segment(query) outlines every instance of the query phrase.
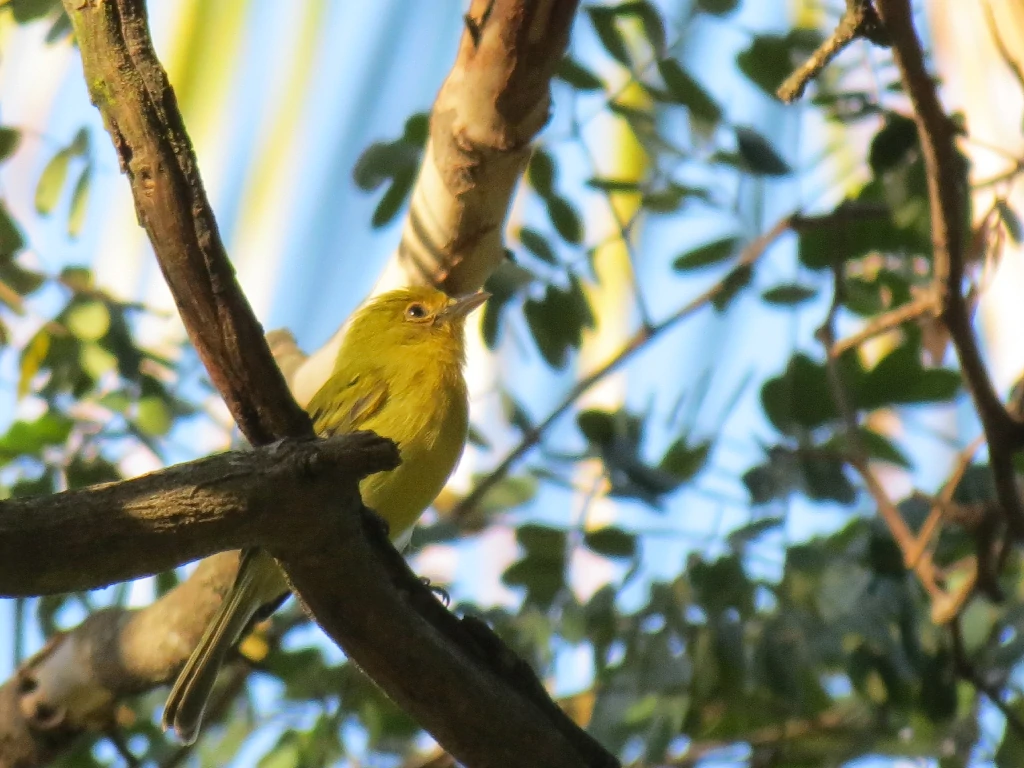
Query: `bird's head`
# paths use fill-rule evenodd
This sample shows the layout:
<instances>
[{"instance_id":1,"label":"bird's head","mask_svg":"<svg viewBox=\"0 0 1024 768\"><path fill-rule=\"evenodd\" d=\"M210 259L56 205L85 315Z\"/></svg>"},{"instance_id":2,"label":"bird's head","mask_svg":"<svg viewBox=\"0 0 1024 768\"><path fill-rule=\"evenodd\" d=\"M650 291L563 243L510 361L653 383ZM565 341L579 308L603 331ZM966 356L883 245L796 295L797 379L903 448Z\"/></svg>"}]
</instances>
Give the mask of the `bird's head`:
<instances>
[{"instance_id":1,"label":"bird's head","mask_svg":"<svg viewBox=\"0 0 1024 768\"><path fill-rule=\"evenodd\" d=\"M460 360L463 354L465 318L475 309L483 304L490 295L483 291L460 297L451 297L436 288L417 286L390 291L374 298L355 315L348 333L362 340L367 350L383 354L387 351L414 348L426 350L426 354L455 354Z\"/></svg>"}]
</instances>

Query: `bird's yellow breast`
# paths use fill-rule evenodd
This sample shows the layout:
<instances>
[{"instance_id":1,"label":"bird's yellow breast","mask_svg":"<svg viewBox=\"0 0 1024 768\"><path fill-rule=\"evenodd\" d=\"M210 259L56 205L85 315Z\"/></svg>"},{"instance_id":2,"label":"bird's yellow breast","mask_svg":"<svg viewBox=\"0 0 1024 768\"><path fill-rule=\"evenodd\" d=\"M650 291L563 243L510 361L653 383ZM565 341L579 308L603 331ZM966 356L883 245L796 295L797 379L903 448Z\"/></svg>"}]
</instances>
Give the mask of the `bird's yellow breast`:
<instances>
[{"instance_id":1,"label":"bird's yellow breast","mask_svg":"<svg viewBox=\"0 0 1024 768\"><path fill-rule=\"evenodd\" d=\"M396 538L408 530L439 494L460 458L466 439L468 427L468 398L461 372L457 367L449 375L423 376L407 384L420 390L419 396L406 389L407 402L426 403L425 407L415 409L386 407L359 426L390 438L398 444L402 463L393 470L369 476L360 483L360 490L364 503L383 517L389 524L391 537Z\"/></svg>"}]
</instances>

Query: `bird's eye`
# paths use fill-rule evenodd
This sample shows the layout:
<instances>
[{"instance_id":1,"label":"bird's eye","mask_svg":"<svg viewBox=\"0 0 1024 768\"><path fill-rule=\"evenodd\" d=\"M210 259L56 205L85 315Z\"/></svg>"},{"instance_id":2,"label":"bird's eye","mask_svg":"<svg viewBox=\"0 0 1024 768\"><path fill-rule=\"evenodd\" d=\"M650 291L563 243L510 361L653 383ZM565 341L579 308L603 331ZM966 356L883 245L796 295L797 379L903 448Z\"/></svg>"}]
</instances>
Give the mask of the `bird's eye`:
<instances>
[{"instance_id":1,"label":"bird's eye","mask_svg":"<svg viewBox=\"0 0 1024 768\"><path fill-rule=\"evenodd\" d=\"M412 303L407 307L405 315L408 319L417 320L423 319L428 315L427 310L421 303Z\"/></svg>"}]
</instances>

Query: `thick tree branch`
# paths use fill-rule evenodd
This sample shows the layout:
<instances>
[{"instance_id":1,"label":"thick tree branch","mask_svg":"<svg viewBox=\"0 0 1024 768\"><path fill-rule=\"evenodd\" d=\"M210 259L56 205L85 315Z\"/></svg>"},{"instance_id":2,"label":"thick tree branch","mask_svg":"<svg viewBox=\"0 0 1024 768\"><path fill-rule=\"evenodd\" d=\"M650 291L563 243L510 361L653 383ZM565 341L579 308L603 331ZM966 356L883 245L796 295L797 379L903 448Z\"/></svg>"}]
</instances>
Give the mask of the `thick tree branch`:
<instances>
[{"instance_id":1,"label":"thick tree branch","mask_svg":"<svg viewBox=\"0 0 1024 768\"><path fill-rule=\"evenodd\" d=\"M307 510L320 498L333 498L350 512L358 507L358 480L372 472L396 467L398 454L392 443L369 433L354 433L317 441L284 441L250 451L231 452L179 465L124 482L103 484L53 495L0 502L0 597L23 596L85 590L158 573L187 562L229 549L272 541L287 541Z\"/></svg>"},{"instance_id":2,"label":"thick tree branch","mask_svg":"<svg viewBox=\"0 0 1024 768\"><path fill-rule=\"evenodd\" d=\"M941 318L948 329L987 439L995 486L1007 521L1018 537L1024 536L1024 511L1016 485L1012 463L1013 453L1024 446L1024 424L1002 404L986 369L971 323L971 314L963 293L968 195L965 167L955 148L956 128L939 103L935 83L926 70L921 44L914 28L909 0L878 0L878 11L887 29L905 88L912 102L927 173L931 216L935 289L941 308Z\"/></svg>"},{"instance_id":3,"label":"thick tree branch","mask_svg":"<svg viewBox=\"0 0 1024 768\"><path fill-rule=\"evenodd\" d=\"M90 96L99 109L132 188L139 222L146 230L189 335L212 380L244 435L256 446L284 437L313 436L307 414L296 404L266 345L262 329L240 288L221 241L217 225L199 175L196 158L164 70L157 59L149 37L144 0L64 0L80 48Z\"/></svg>"},{"instance_id":4,"label":"thick tree branch","mask_svg":"<svg viewBox=\"0 0 1024 768\"><path fill-rule=\"evenodd\" d=\"M435 284L454 295L479 289L504 257L504 228L510 201L531 153L531 141L548 120L550 80L564 54L579 0L473 0L465 17L465 26L457 58L433 105L427 149L412 191L400 245L389 261L375 287L374 294L409 284ZM344 332L343 326L327 344L308 358L289 379L298 401L306 403L327 377Z\"/></svg>"}]
</instances>

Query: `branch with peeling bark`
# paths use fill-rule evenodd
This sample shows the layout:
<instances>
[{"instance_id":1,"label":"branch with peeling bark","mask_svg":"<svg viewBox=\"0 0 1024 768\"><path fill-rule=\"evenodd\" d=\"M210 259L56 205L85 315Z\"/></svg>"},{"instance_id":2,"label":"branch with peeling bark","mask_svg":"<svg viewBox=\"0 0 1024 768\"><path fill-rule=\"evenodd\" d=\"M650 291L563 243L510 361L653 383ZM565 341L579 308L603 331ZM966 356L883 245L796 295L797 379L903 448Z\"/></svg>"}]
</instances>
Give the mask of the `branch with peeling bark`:
<instances>
[{"instance_id":1,"label":"branch with peeling bark","mask_svg":"<svg viewBox=\"0 0 1024 768\"><path fill-rule=\"evenodd\" d=\"M466 26L454 64L433 105L426 152L411 193L410 206L399 245L373 289L374 295L409 284L433 284L454 295L478 290L504 258L504 226L512 196L532 151L530 143L547 121L550 107L550 81L565 52L579 0L473 0L465 16ZM325 346L294 366L289 382L299 403L307 402L327 377L344 333L344 325Z\"/></svg>"}]
</instances>

